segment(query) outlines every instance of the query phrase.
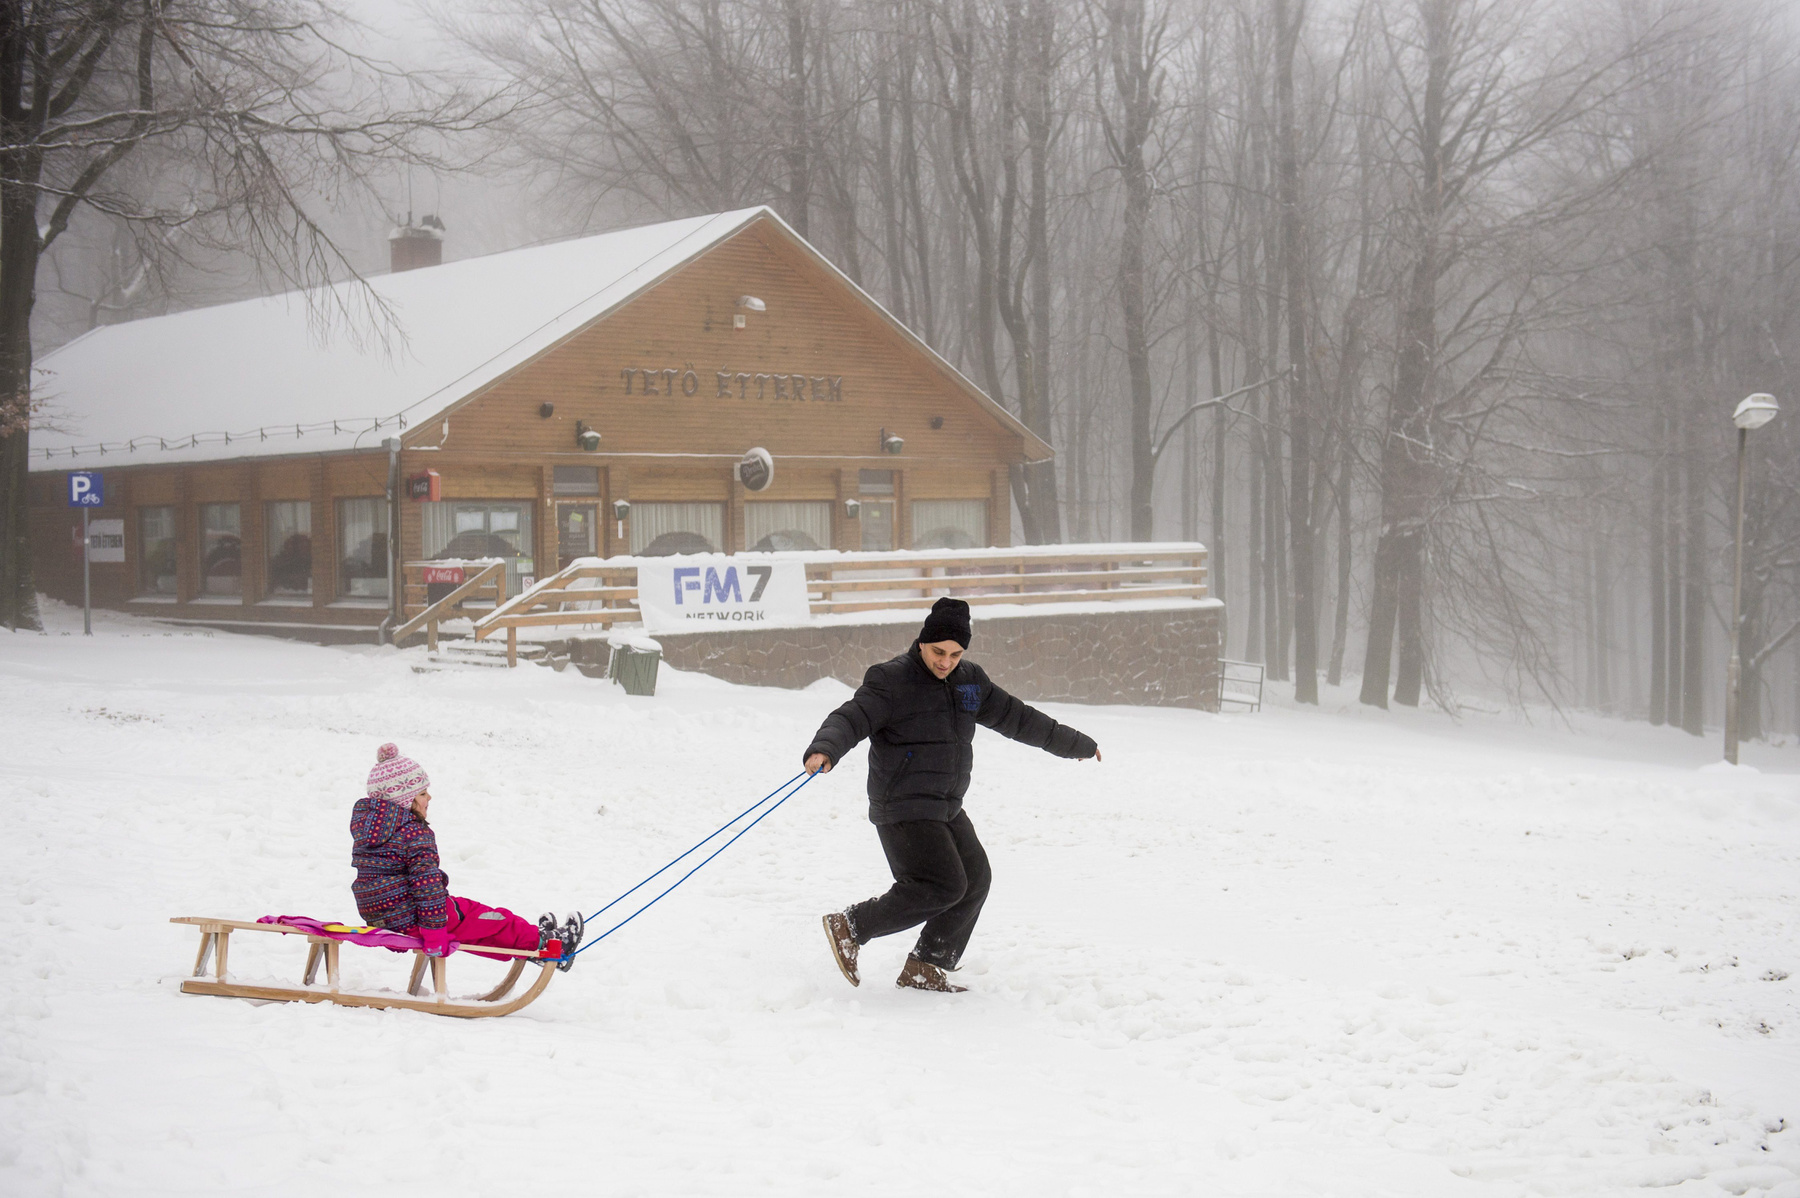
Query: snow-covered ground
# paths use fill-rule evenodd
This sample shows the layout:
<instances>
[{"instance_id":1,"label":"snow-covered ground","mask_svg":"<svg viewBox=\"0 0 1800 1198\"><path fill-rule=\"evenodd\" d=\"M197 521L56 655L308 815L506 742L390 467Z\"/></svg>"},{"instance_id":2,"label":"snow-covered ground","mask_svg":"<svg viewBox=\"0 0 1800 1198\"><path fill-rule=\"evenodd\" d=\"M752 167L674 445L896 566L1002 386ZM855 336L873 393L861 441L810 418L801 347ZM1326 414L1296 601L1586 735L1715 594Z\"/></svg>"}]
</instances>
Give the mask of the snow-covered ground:
<instances>
[{"instance_id":1,"label":"snow-covered ground","mask_svg":"<svg viewBox=\"0 0 1800 1198\"><path fill-rule=\"evenodd\" d=\"M1717 744L1631 724L1363 712L1337 694L1321 710L1221 716L1178 710L1050 706L1102 743L1105 763L1069 764L982 733L969 809L993 856L996 884L954 997L893 990L907 938L872 943L859 991L829 961L817 915L882 889L888 876L862 808L860 751L511 1018L481 1021L180 995L196 937L170 915L351 917L346 821L379 742L392 739L427 768L452 890L523 911L598 905L794 772L810 731L846 689L761 690L665 671L658 696L639 700L569 670L415 675L418 653L313 647L101 616L87 641L75 611L51 610L52 634L0 636L0 1194L11 1195L1268 1195L1761 1194L1800 1197L1800 750L1750 746L1750 769L1707 768ZM230 961L239 979L297 977L303 949L286 939L238 935ZM401 984L402 959L346 948L348 981ZM466 992L501 967L453 958Z\"/></svg>"}]
</instances>

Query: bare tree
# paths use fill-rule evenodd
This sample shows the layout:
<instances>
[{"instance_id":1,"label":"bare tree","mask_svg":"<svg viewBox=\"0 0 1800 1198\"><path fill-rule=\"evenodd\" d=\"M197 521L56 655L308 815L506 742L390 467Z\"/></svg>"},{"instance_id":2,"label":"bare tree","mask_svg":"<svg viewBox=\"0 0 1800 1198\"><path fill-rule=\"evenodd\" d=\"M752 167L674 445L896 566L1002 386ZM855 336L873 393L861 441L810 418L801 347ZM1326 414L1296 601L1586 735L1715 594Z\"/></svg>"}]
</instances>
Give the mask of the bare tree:
<instances>
[{"instance_id":1,"label":"bare tree","mask_svg":"<svg viewBox=\"0 0 1800 1198\"><path fill-rule=\"evenodd\" d=\"M374 162L433 161L436 135L473 128L484 112L459 96L430 94L389 65L345 52L333 33L343 16L317 0L20 0L0 6L0 624L36 626L25 490L27 442L32 412L30 323L42 258L84 209L115 219L150 239L177 228L199 243L239 248L285 281L321 280L349 268L302 198L333 185L355 185ZM187 165L178 188L167 175L161 190L129 191L120 165L152 148Z\"/></svg>"}]
</instances>

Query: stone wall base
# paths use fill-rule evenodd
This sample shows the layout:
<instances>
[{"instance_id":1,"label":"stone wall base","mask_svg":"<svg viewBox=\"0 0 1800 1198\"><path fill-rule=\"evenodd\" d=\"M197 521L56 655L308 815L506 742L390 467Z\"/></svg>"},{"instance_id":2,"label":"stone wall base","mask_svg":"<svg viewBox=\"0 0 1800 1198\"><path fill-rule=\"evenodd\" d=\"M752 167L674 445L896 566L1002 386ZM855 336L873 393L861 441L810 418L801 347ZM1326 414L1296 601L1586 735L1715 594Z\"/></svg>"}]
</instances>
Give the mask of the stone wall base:
<instances>
[{"instance_id":1,"label":"stone wall base","mask_svg":"<svg viewBox=\"0 0 1800 1198\"><path fill-rule=\"evenodd\" d=\"M977 611L970 658L983 666L998 685L1026 700L1171 706L1218 710L1221 606L1220 605L989 618ZM917 629L914 624L885 623L658 635L667 664L743 684L801 688L827 676L856 687L869 666L906 651Z\"/></svg>"}]
</instances>

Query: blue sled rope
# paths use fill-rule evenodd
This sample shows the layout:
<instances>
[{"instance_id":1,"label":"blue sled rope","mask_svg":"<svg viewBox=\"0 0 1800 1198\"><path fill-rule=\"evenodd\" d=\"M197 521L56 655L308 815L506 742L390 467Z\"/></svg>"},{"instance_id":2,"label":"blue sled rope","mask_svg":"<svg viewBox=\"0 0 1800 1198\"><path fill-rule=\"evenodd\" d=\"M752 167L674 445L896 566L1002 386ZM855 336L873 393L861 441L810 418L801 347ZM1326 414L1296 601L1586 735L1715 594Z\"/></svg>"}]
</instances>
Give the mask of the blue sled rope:
<instances>
[{"instance_id":1,"label":"blue sled rope","mask_svg":"<svg viewBox=\"0 0 1800 1198\"><path fill-rule=\"evenodd\" d=\"M578 948L573 955L577 956L628 924L692 876L802 789L817 775L803 772L788 780L677 857L619 896L588 918L590 922L687 858L778 795L778 799L711 853L665 889L628 916Z\"/></svg>"}]
</instances>

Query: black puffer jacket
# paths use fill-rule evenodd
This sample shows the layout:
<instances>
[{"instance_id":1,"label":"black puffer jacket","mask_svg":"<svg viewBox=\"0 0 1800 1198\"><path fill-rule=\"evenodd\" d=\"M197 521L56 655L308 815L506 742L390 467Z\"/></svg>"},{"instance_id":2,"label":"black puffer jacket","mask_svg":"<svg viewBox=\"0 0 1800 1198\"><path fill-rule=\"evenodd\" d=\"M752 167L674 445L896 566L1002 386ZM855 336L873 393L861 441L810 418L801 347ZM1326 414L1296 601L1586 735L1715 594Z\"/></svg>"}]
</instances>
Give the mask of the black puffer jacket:
<instances>
[{"instance_id":1,"label":"black puffer jacket","mask_svg":"<svg viewBox=\"0 0 1800 1198\"><path fill-rule=\"evenodd\" d=\"M870 739L868 789L871 822L880 825L919 819L951 820L958 814L971 777L973 736L978 723L1018 741L1069 759L1094 757L1097 748L1093 739L1025 704L992 683L979 665L965 659L942 681L923 663L917 643L907 653L870 668L855 695L826 718L802 757L822 752L834 766L864 738Z\"/></svg>"}]
</instances>

